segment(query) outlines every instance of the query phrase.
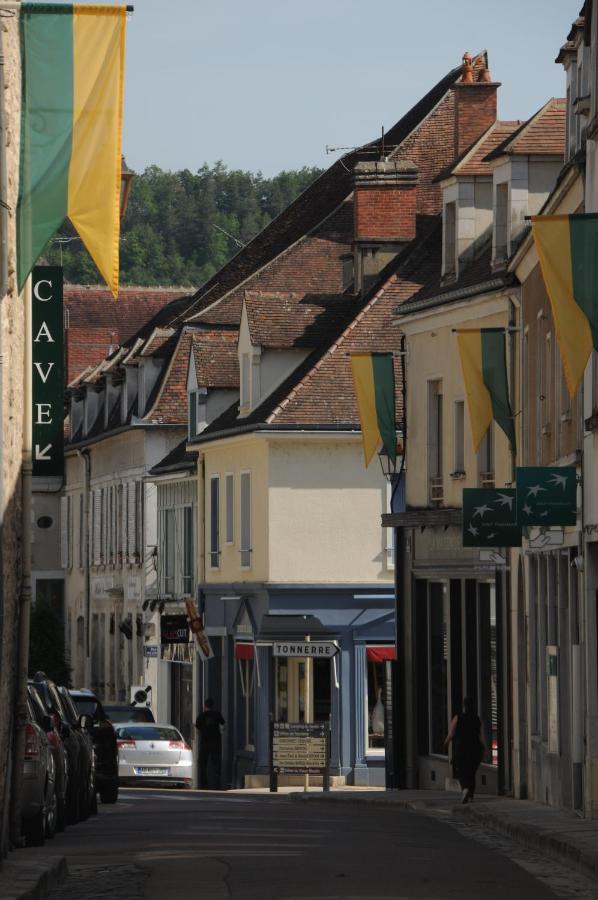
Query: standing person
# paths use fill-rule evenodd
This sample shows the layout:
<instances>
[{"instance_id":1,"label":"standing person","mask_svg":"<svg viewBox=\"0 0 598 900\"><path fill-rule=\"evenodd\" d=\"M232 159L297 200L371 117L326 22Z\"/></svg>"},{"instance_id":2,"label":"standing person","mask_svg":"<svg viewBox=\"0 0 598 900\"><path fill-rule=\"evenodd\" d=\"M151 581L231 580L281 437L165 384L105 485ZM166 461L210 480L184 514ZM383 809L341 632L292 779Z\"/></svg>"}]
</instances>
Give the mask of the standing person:
<instances>
[{"instance_id":1,"label":"standing person","mask_svg":"<svg viewBox=\"0 0 598 900\"><path fill-rule=\"evenodd\" d=\"M198 715L195 724L199 737L199 775L200 789L209 789L208 772L208 767L211 761L214 774L214 789L219 790L221 786L221 759L222 751L221 728L226 722L219 711L215 709L215 704L213 698L207 698L204 703L204 711Z\"/></svg>"},{"instance_id":2,"label":"standing person","mask_svg":"<svg viewBox=\"0 0 598 900\"><path fill-rule=\"evenodd\" d=\"M453 764L462 789L462 803L466 804L474 799L476 776L477 770L481 762L486 748L484 739L483 724L476 712L472 698L466 697L463 702L463 712L455 716L451 721L448 734L445 742L445 746L452 742L453 752Z\"/></svg>"}]
</instances>

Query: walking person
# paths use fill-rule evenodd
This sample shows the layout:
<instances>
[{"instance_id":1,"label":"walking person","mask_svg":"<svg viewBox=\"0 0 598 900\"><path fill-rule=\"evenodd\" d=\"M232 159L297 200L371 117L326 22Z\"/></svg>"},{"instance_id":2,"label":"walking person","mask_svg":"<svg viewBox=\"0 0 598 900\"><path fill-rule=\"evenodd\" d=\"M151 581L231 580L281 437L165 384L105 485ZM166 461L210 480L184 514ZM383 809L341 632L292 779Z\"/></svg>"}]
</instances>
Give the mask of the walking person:
<instances>
[{"instance_id":1,"label":"walking person","mask_svg":"<svg viewBox=\"0 0 598 900\"><path fill-rule=\"evenodd\" d=\"M221 728L226 722L219 711L215 707L213 698L207 698L204 703L204 710L198 715L195 724L199 737L199 783L200 789L209 789L208 769L211 763L213 774L214 790L221 790L221 763L222 749Z\"/></svg>"},{"instance_id":2,"label":"walking person","mask_svg":"<svg viewBox=\"0 0 598 900\"><path fill-rule=\"evenodd\" d=\"M462 789L462 803L466 804L473 801L476 783L476 774L485 752L485 747L483 723L475 711L475 707L472 699L466 696L463 701L463 712L453 717L445 743L445 747L452 743L453 755L453 765Z\"/></svg>"}]
</instances>

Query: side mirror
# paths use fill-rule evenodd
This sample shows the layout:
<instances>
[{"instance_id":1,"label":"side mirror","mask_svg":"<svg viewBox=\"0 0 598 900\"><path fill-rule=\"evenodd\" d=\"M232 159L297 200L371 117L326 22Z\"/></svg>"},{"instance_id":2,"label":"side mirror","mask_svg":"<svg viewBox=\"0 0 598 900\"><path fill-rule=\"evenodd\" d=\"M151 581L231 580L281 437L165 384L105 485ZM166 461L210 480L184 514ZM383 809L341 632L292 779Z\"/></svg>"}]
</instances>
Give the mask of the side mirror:
<instances>
[{"instance_id":1,"label":"side mirror","mask_svg":"<svg viewBox=\"0 0 598 900\"><path fill-rule=\"evenodd\" d=\"M88 731L92 729L93 725L93 718L87 714L83 714L79 717L78 724L80 728Z\"/></svg>"}]
</instances>

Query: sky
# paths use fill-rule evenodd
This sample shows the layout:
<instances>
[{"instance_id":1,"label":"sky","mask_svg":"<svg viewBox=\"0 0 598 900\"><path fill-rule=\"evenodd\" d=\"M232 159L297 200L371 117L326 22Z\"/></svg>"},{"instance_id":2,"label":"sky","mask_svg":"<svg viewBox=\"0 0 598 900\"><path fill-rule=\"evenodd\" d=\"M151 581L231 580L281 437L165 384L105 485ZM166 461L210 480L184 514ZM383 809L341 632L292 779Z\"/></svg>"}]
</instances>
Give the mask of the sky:
<instances>
[{"instance_id":1,"label":"sky","mask_svg":"<svg viewBox=\"0 0 598 900\"><path fill-rule=\"evenodd\" d=\"M132 0L136 9L128 21L123 149L129 166L139 172L152 163L169 170L196 169L220 160L228 166L269 175L304 166L328 167L340 153L326 153L326 147L357 147L388 129L449 70L459 64L464 51L488 50L492 78L503 83L499 93L499 118L526 119L552 96L564 96L564 70L553 62L582 4L582 0L377 0L368 4L363 0L219 0Z\"/></svg>"}]
</instances>

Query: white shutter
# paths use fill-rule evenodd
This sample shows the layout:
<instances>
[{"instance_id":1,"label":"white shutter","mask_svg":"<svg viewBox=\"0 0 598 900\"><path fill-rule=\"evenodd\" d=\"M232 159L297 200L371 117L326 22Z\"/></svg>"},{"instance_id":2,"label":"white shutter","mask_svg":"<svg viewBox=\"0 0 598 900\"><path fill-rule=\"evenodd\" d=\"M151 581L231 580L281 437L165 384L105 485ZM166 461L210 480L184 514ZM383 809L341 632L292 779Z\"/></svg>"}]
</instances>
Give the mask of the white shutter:
<instances>
[{"instance_id":1,"label":"white shutter","mask_svg":"<svg viewBox=\"0 0 598 900\"><path fill-rule=\"evenodd\" d=\"M78 541L78 546L79 550L78 559L79 567L83 568L85 564L85 544L86 524L84 520L84 496L82 492L79 496L79 518Z\"/></svg>"},{"instance_id":2,"label":"white shutter","mask_svg":"<svg viewBox=\"0 0 598 900\"><path fill-rule=\"evenodd\" d=\"M95 567L101 564L101 549L100 545L101 535L101 491L95 488L92 493L92 563Z\"/></svg>"},{"instance_id":3,"label":"white shutter","mask_svg":"<svg viewBox=\"0 0 598 900\"><path fill-rule=\"evenodd\" d=\"M144 532L143 530L144 518L143 514L144 510L144 505L143 501L144 495L144 486L143 481L136 481L136 551L139 563L143 563L144 557Z\"/></svg>"},{"instance_id":4,"label":"white shutter","mask_svg":"<svg viewBox=\"0 0 598 900\"><path fill-rule=\"evenodd\" d=\"M136 482L127 482L127 553L128 561L133 563L135 554L136 528Z\"/></svg>"},{"instance_id":5,"label":"white shutter","mask_svg":"<svg viewBox=\"0 0 598 900\"><path fill-rule=\"evenodd\" d=\"M74 538L73 515L73 497L70 495L67 496L67 565L70 570L73 565L73 542Z\"/></svg>"},{"instance_id":6,"label":"white shutter","mask_svg":"<svg viewBox=\"0 0 598 900\"><path fill-rule=\"evenodd\" d=\"M60 501L60 535L61 567L65 569L68 568L68 497L62 497Z\"/></svg>"},{"instance_id":7,"label":"white shutter","mask_svg":"<svg viewBox=\"0 0 598 900\"><path fill-rule=\"evenodd\" d=\"M127 484L126 483L119 485L120 497L120 510L121 514L120 535L120 544L121 560L123 565L126 564L127 558L127 490Z\"/></svg>"},{"instance_id":8,"label":"white shutter","mask_svg":"<svg viewBox=\"0 0 598 900\"><path fill-rule=\"evenodd\" d=\"M109 495L109 561L111 565L114 565L115 559L115 491L114 485L110 485L108 489Z\"/></svg>"}]
</instances>

